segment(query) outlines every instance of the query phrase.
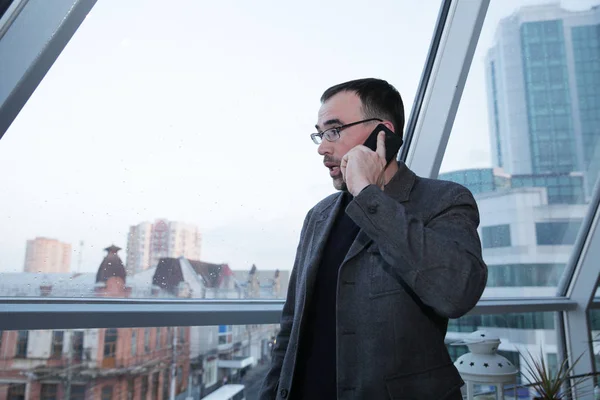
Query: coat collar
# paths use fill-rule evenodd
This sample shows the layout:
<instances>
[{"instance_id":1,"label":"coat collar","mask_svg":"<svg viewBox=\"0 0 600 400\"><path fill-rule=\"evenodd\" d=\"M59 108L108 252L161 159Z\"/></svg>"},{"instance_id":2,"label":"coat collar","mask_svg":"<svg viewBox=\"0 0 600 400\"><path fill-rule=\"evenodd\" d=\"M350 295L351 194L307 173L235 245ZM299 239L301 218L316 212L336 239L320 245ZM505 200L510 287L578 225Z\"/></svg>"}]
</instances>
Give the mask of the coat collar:
<instances>
[{"instance_id":1,"label":"coat collar","mask_svg":"<svg viewBox=\"0 0 600 400\"><path fill-rule=\"evenodd\" d=\"M384 193L400 202L408 201L416 179L415 173L408 168L403 162L398 162L398 171L387 184L384 189Z\"/></svg>"},{"instance_id":2,"label":"coat collar","mask_svg":"<svg viewBox=\"0 0 600 400\"><path fill-rule=\"evenodd\" d=\"M336 196L332 196L328 204L324 205L319 218L316 222L315 231L317 238L317 250L313 255L313 263L318 264L324 250L324 245L335 220L343 204L342 198L347 193L340 193ZM384 193L391 197L399 202L405 202L410 199L410 195L416 179L416 174L412 171L402 162L398 162L398 171L387 184L384 189ZM361 230L358 234L347 255L345 261L355 256L373 241Z\"/></svg>"},{"instance_id":3,"label":"coat collar","mask_svg":"<svg viewBox=\"0 0 600 400\"><path fill-rule=\"evenodd\" d=\"M396 173L384 188L384 193L400 202L405 202L410 199L410 195L416 179L416 174L406 166L406 164L402 162L398 162L398 170ZM330 218L335 219L338 213L342 203L342 197L344 193L340 192L337 196L332 196L329 202L323 206L319 220Z\"/></svg>"}]
</instances>

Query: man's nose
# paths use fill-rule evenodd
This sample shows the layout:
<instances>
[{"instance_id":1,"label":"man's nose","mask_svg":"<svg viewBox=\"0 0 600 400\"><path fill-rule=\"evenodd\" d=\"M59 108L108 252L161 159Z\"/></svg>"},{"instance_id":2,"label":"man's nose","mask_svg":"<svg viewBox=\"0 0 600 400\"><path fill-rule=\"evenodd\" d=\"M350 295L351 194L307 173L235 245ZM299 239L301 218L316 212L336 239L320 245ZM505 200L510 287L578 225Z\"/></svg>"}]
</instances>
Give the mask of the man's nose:
<instances>
[{"instance_id":1,"label":"man's nose","mask_svg":"<svg viewBox=\"0 0 600 400\"><path fill-rule=\"evenodd\" d=\"M320 144L319 143L318 150L318 154L322 156L333 153L333 143L325 139L324 138Z\"/></svg>"}]
</instances>

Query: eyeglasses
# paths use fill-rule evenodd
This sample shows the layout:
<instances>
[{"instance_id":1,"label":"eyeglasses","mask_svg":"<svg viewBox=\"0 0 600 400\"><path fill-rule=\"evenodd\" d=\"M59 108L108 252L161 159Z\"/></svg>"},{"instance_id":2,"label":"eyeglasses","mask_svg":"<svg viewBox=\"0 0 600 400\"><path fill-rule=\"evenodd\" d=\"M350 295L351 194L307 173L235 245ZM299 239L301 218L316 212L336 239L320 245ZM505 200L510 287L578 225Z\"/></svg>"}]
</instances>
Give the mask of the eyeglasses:
<instances>
[{"instance_id":1,"label":"eyeglasses","mask_svg":"<svg viewBox=\"0 0 600 400\"><path fill-rule=\"evenodd\" d=\"M333 142L339 139L341 131L347 128L360 124L373 121L383 122L383 120L376 118L367 119L351 123L328 129L322 132L310 134L311 138L316 145L321 144L324 137L328 141Z\"/></svg>"}]
</instances>

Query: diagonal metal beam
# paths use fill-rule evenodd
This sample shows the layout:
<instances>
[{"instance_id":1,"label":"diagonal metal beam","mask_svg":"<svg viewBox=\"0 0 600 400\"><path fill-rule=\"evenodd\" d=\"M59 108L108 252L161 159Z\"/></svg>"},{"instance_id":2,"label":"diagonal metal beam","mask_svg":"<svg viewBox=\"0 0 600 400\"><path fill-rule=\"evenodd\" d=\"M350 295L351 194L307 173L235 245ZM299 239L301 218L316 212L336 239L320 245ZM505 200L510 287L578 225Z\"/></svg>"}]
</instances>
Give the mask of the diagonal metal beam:
<instances>
[{"instance_id":1,"label":"diagonal metal beam","mask_svg":"<svg viewBox=\"0 0 600 400\"><path fill-rule=\"evenodd\" d=\"M23 1L19 0L20 8L13 11L11 19L7 18L4 25L0 27L3 33L0 43L0 140L24 105L94 5L97 0L33 0Z\"/></svg>"},{"instance_id":2,"label":"diagonal metal beam","mask_svg":"<svg viewBox=\"0 0 600 400\"><path fill-rule=\"evenodd\" d=\"M406 159L407 165L420 176L436 178L442 161L468 74L490 1L491 0L456 0L451 3L443 36L441 37L429 83L424 94L420 111L414 129L414 134L407 154L401 153Z\"/></svg>"}]
</instances>

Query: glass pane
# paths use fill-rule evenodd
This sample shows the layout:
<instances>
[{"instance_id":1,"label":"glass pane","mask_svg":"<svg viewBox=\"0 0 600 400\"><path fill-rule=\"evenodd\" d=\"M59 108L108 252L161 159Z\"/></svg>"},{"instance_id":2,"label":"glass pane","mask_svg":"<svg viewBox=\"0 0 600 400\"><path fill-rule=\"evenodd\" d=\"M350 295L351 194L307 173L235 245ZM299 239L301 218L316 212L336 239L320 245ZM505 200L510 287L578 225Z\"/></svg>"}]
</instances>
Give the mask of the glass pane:
<instances>
[{"instance_id":1,"label":"glass pane","mask_svg":"<svg viewBox=\"0 0 600 400\"><path fill-rule=\"evenodd\" d=\"M484 258L489 268L488 284L483 297L521 297L554 296L581 229L600 169L600 43L588 39L600 35L600 8L591 8L597 1L566 2L551 4L530 0L513 0L504 2L491 2L467 81L438 178L459 182L474 192L480 211L480 230Z\"/></svg>"},{"instance_id":2,"label":"glass pane","mask_svg":"<svg viewBox=\"0 0 600 400\"><path fill-rule=\"evenodd\" d=\"M348 80L372 76L385 78L401 92L408 116L420 78L440 6L439 1L413 3L378 0L368 6L378 14L367 29L364 3L337 1L324 3L314 0L291 4L271 0L252 4L242 0L212 3L184 0L166 9L163 0L104 0L97 3L0 142L0 162L0 186L5 195L0 210L0 296L87 296L230 298L284 298L303 218L312 206L335 190L309 135L314 132L320 96L328 87Z\"/></svg>"},{"instance_id":3,"label":"glass pane","mask_svg":"<svg viewBox=\"0 0 600 400\"><path fill-rule=\"evenodd\" d=\"M225 385L239 385L248 400L257 399L259 390L270 364L271 350L279 325L237 325L228 327L233 341L225 346L218 342L219 326L195 327L114 328L115 341L110 329L64 330L65 347L60 357L53 357L51 341L54 333L50 330L28 331L27 358L16 357L14 346L8 345L17 341L18 331L5 331L0 333L0 399L16 398L29 387L30 399L62 400L70 390L69 398L74 400L97 399L133 400L146 399L169 400L171 385L175 387L176 400L184 400L189 396L196 400L217 391ZM137 341L137 347L143 349L144 337L134 332L148 330L151 340L151 349L147 352L130 353L133 340ZM108 356L97 349L105 348L107 342L116 343L116 351ZM78 333L84 341L83 352L79 355L75 347ZM175 379L171 379L171 371L175 371ZM69 370L73 371L70 377L65 373Z\"/></svg>"},{"instance_id":4,"label":"glass pane","mask_svg":"<svg viewBox=\"0 0 600 400\"><path fill-rule=\"evenodd\" d=\"M514 398L514 385L518 384L517 393L519 399L531 399L535 397L534 388L527 388L523 386L540 380L526 371L528 362L543 360L550 371L555 374L558 363L562 361L558 354L557 332L555 325L555 312L536 312L529 313L495 314L488 315L466 316L456 320L450 320L446 340L451 358L455 362L470 350L464 345L451 345L461 340L467 338L468 334L478 330L486 330L488 335L497 336L501 342L498 348L498 354L505 358L506 362L500 361L504 367L511 364L517 368L518 372L514 383L505 385L507 399ZM485 394L489 394L494 388L490 385L477 385L476 392L483 400Z\"/></svg>"}]
</instances>

